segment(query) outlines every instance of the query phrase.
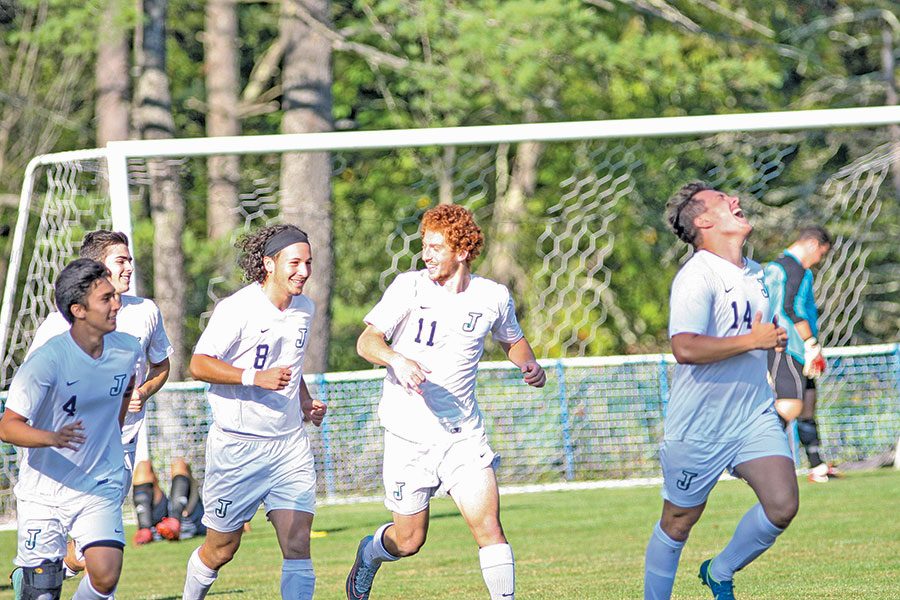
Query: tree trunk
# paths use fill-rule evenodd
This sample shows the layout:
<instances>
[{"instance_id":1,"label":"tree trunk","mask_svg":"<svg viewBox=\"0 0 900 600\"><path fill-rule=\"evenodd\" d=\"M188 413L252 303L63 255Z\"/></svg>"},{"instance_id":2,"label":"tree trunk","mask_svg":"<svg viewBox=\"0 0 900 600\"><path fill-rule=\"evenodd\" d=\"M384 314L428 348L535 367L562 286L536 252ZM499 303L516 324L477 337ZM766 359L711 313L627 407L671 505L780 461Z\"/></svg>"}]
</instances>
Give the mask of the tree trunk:
<instances>
[{"instance_id":1,"label":"tree trunk","mask_svg":"<svg viewBox=\"0 0 900 600\"><path fill-rule=\"evenodd\" d=\"M896 66L893 42L893 32L889 24L884 24L882 32L882 49L881 56L882 68L886 90L886 105L898 105L898 92L895 74ZM896 158L900 155L900 126L893 124L888 126L895 158L892 166L892 179L896 195L900 197L900 158Z\"/></svg>"},{"instance_id":2,"label":"tree trunk","mask_svg":"<svg viewBox=\"0 0 900 600\"><path fill-rule=\"evenodd\" d=\"M129 65L129 42L122 15L122 0L106 0L104 8L101 12L98 24L98 43L95 73L97 96L95 109L96 121L96 141L99 148L110 142L129 139L129 84L130 80Z\"/></svg>"},{"instance_id":3,"label":"tree trunk","mask_svg":"<svg viewBox=\"0 0 900 600\"><path fill-rule=\"evenodd\" d=\"M320 373L327 371L331 317L331 293L334 275L331 191L330 181L332 170L330 153L291 153L283 155L281 171L281 214L284 222L294 224L309 233L314 260L314 272L304 292L316 303L317 312L305 361L305 372ZM283 92L282 133L322 132L332 130L332 96L331 43L298 16L302 13L326 24L330 24L330 0L284 0L280 28L285 45L282 74Z\"/></svg>"},{"instance_id":4,"label":"tree trunk","mask_svg":"<svg viewBox=\"0 0 900 600\"><path fill-rule=\"evenodd\" d=\"M182 240L185 224L185 210L177 165L167 160L151 160L148 165L151 178L150 195L150 210L154 228L154 296L160 308L167 333L174 349L170 379L176 381L183 378L185 362L184 318L185 314L185 277ZM143 14L143 28L139 50L140 75L136 87L136 127L142 139L161 139L173 137L175 128L171 108L171 99L166 71L166 24L167 0L142 0Z\"/></svg>"},{"instance_id":5,"label":"tree trunk","mask_svg":"<svg viewBox=\"0 0 900 600\"><path fill-rule=\"evenodd\" d=\"M240 134L240 123L238 117L239 71L237 47L238 23L235 0L207 0L206 7L204 42L207 97L208 109L206 122L207 136L234 136ZM208 170L207 228L210 239L221 239L228 236L238 225L238 195L240 176L240 161L237 155L220 155L207 158Z\"/></svg>"}]
</instances>

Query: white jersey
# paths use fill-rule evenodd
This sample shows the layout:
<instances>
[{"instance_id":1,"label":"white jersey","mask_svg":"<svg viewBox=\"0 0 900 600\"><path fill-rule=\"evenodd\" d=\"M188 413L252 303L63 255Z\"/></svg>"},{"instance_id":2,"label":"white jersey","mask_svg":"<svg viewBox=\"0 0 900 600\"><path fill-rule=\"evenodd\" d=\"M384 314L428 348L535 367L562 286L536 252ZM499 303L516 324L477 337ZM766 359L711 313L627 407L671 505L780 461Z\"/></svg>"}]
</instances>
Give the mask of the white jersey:
<instances>
[{"instance_id":1,"label":"white jersey","mask_svg":"<svg viewBox=\"0 0 900 600\"><path fill-rule=\"evenodd\" d=\"M136 337L143 350L135 370L136 386L140 385L146 380L150 364L159 364L174 352L164 329L160 310L154 302L148 299L134 296L122 295L120 298L122 305L116 317L116 330ZM70 326L60 312L53 312L45 319L36 332L34 339L27 353L26 358L52 338L68 331ZM122 434L122 442L127 443L135 438L146 414L146 407L139 412L127 412Z\"/></svg>"},{"instance_id":2,"label":"white jersey","mask_svg":"<svg viewBox=\"0 0 900 600\"><path fill-rule=\"evenodd\" d=\"M254 282L218 303L194 350L194 354L208 355L241 369L251 368L263 370L275 367L287 367L293 369L289 385L284 390L274 391L255 386L211 384L208 393L215 423L222 431L235 436L252 439L261 439L282 437L302 428L302 416L299 399L303 361L315 308L314 303L304 295L294 296L288 308L281 312L266 296L260 284Z\"/></svg>"},{"instance_id":3,"label":"white jersey","mask_svg":"<svg viewBox=\"0 0 900 600\"><path fill-rule=\"evenodd\" d=\"M69 333L53 337L39 350L26 359L15 375L10 387L6 407L28 419L31 427L55 432L65 425L81 419L84 427L85 442L75 451L55 448L20 448L19 479L14 491L19 499L55 504L71 501L81 494L97 494L99 489L110 489L110 481L122 483L125 476L122 445L118 419L126 387L132 377L142 349L131 335L113 331L104 337L102 355L97 359L92 358L77 345Z\"/></svg>"},{"instance_id":4,"label":"white jersey","mask_svg":"<svg viewBox=\"0 0 900 600\"><path fill-rule=\"evenodd\" d=\"M708 364L676 364L672 388L665 418L665 439L672 440L715 441L725 442L740 439L757 415L773 405L774 397L767 380L767 350L755 350ZM750 331L755 314L761 312L763 322L772 322L773 316L760 264L745 258L743 269L708 251L698 251L681 269L676 276L671 289L669 336L690 333L722 338L746 334Z\"/></svg>"},{"instance_id":5,"label":"white jersey","mask_svg":"<svg viewBox=\"0 0 900 600\"><path fill-rule=\"evenodd\" d=\"M483 353L485 338L490 332L497 341L511 344L522 338L523 334L516 319L513 301L507 287L487 279L472 275L469 285L462 293L451 293L430 279L426 270L399 274L385 292L381 300L365 317L365 322L382 331L391 342L392 349L430 370L421 386L422 395L408 391L400 385L392 369L388 367L378 414L383 426L397 436L412 441L434 441L447 432L473 431L483 426L483 420L475 398L477 364Z\"/></svg>"}]
</instances>

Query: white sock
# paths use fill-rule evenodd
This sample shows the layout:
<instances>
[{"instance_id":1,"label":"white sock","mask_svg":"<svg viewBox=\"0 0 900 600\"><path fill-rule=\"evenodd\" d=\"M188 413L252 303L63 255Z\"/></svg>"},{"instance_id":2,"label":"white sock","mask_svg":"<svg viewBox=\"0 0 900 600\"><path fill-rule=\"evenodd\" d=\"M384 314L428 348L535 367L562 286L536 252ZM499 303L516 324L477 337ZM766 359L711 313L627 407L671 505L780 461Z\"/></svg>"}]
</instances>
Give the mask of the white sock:
<instances>
[{"instance_id":1,"label":"white sock","mask_svg":"<svg viewBox=\"0 0 900 600\"><path fill-rule=\"evenodd\" d=\"M102 594L96 591L91 584L89 575L85 574L74 594L72 598L74 600L106 600L114 597L115 591L109 594Z\"/></svg>"},{"instance_id":2,"label":"white sock","mask_svg":"<svg viewBox=\"0 0 900 600\"><path fill-rule=\"evenodd\" d=\"M668 600L671 595L681 553L685 543L676 541L670 538L662 529L658 521L655 526L646 550L645 559L644 600Z\"/></svg>"},{"instance_id":3,"label":"white sock","mask_svg":"<svg viewBox=\"0 0 900 600\"><path fill-rule=\"evenodd\" d=\"M508 543L486 546L479 549L479 558L484 581L488 589L491 600L513 600L515 589L515 563L513 553Z\"/></svg>"},{"instance_id":4,"label":"white sock","mask_svg":"<svg viewBox=\"0 0 900 600\"><path fill-rule=\"evenodd\" d=\"M383 543L383 536L386 529L393 525L393 523L385 523L375 533L371 542L363 549L363 559L366 564L372 565L399 560L400 557L395 556L388 552Z\"/></svg>"},{"instance_id":5,"label":"white sock","mask_svg":"<svg viewBox=\"0 0 900 600\"><path fill-rule=\"evenodd\" d=\"M761 505L757 503L747 511L739 523L730 541L723 551L712 560L709 570L711 576L718 581L725 581L732 580L735 572L741 569L751 562L774 544L777 538L784 530L777 527L769 521Z\"/></svg>"},{"instance_id":6,"label":"white sock","mask_svg":"<svg viewBox=\"0 0 900 600\"><path fill-rule=\"evenodd\" d=\"M316 579L311 559L283 559L281 582L281 595L283 600L311 600L313 597Z\"/></svg>"},{"instance_id":7,"label":"white sock","mask_svg":"<svg viewBox=\"0 0 900 600\"><path fill-rule=\"evenodd\" d=\"M183 600L200 600L204 599L217 577L218 572L207 567L202 561L199 556L199 546L189 558L183 594Z\"/></svg>"},{"instance_id":8,"label":"white sock","mask_svg":"<svg viewBox=\"0 0 900 600\"><path fill-rule=\"evenodd\" d=\"M81 571L76 571L70 568L69 565L64 562L64 579L69 579L78 575Z\"/></svg>"}]
</instances>

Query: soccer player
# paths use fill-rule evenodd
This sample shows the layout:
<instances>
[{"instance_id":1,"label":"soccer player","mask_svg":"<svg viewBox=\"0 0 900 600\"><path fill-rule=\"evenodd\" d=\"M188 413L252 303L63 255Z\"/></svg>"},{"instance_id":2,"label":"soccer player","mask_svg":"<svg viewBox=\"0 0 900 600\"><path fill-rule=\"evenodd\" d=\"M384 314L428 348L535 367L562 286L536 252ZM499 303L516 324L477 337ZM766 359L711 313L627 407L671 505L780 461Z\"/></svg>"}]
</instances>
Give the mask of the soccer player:
<instances>
[{"instance_id":1,"label":"soccer player","mask_svg":"<svg viewBox=\"0 0 900 600\"><path fill-rule=\"evenodd\" d=\"M315 507L315 469L310 443L302 422L304 416L319 426L326 413L326 404L312 398L301 373L315 307L312 301L301 293L312 269L312 254L307 234L292 225L274 225L241 238L237 245L242 251L240 262L246 278L252 283L218 303L189 363L192 376L211 384L208 393L214 420L207 439L207 461L203 493L204 515L202 521L207 528L207 539L189 558L183 596L184 600L204 599L222 567L232 559L240 544L244 523L250 520L264 501L268 519L273 524L283 556L281 595L286 600L312 599L316 579L310 557L310 535Z\"/></svg>"},{"instance_id":2,"label":"soccer player","mask_svg":"<svg viewBox=\"0 0 900 600\"><path fill-rule=\"evenodd\" d=\"M98 230L87 234L82 243L80 255L103 263L109 270L111 284L120 296L121 306L117 316L117 330L136 337L143 350L136 368L137 381L122 431L122 443L126 452L125 464L129 472L138 467L152 470L145 423L146 403L166 383L170 369L169 356L174 352L164 329L160 310L152 300L124 294L129 290L134 269L127 236L121 232ZM28 351L29 356L54 337L67 331L68 324L60 312L52 312L41 324ZM143 517L146 503L142 488L135 484L134 499L139 527L134 538L135 545L152 541L150 526ZM77 553L70 553L65 561L70 575L84 567ZM132 481L129 476L124 491L125 495Z\"/></svg>"},{"instance_id":3,"label":"soccer player","mask_svg":"<svg viewBox=\"0 0 900 600\"><path fill-rule=\"evenodd\" d=\"M0 422L0 440L20 447L19 478L14 490L17 500L18 551L15 559L17 591L24 598L59 598L63 577L63 557L66 552L66 534L72 535L83 551L89 575L83 578L73 597L79 600L112 598L121 572L124 543L122 515L122 491L126 475L120 429L131 398L135 367L143 350L132 336L115 331L120 302L104 264L88 259L77 259L64 268L55 282L56 306L71 325L68 333L54 337L24 361L12 381L5 411Z\"/></svg>"},{"instance_id":4,"label":"soccer player","mask_svg":"<svg viewBox=\"0 0 900 600\"><path fill-rule=\"evenodd\" d=\"M507 287L471 273L471 264L483 247L483 235L469 211L457 205L441 205L425 212L421 225L425 269L401 274L392 282L377 305L365 317L366 326L357 343L358 354L370 362L388 367L378 413L385 433L383 472L387 506L393 519L360 541L355 561L346 581L347 597L352 600L368 599L376 572L382 563L413 555L424 545L428 528L430 498L443 483L457 505L477 542L483 577L492 599L514 598L515 581L514 556L500 523L498 486L494 472L496 456L488 444L483 419L475 397L476 371L488 334L500 343L510 360L521 369L525 383L541 388L547 379L517 321L513 302Z\"/></svg>"},{"instance_id":5,"label":"soccer player","mask_svg":"<svg viewBox=\"0 0 900 600\"><path fill-rule=\"evenodd\" d=\"M840 474L822 459L819 450L819 435L815 418L816 396L815 379L824 371L826 364L818 339L818 311L814 300L812 267L819 263L831 248L831 239L826 229L812 224L801 229L797 238L776 260L765 266L765 278L779 321L788 332L787 346L784 352L769 351L769 369L779 407L784 406L788 411L781 414L785 423L796 418L800 440L806 451L810 466L808 481L820 484Z\"/></svg>"},{"instance_id":6,"label":"soccer player","mask_svg":"<svg viewBox=\"0 0 900 600\"><path fill-rule=\"evenodd\" d=\"M798 489L788 442L774 408L774 399L767 378L767 350L783 350L787 332L774 322L761 266L743 255L743 246L752 229L740 205L740 200L697 181L683 186L666 204L666 218L677 237L694 247L694 253L677 274L671 288L669 333L676 364L659 456L664 476L662 514L651 536L645 556L644 598L650 600L670 598L682 548L704 509L708 496L725 468L748 483L759 500L742 518L728 544L717 556L701 563L699 577L717 600L733 599L733 575L774 544L798 510Z\"/></svg>"}]
</instances>

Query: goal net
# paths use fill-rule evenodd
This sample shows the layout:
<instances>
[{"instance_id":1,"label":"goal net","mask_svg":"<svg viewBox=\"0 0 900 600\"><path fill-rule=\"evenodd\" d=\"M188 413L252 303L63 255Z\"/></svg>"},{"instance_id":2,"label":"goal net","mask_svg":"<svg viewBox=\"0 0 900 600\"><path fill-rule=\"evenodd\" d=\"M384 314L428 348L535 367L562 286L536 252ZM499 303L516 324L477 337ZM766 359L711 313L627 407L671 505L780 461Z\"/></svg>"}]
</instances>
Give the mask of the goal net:
<instances>
[{"instance_id":1,"label":"goal net","mask_svg":"<svg viewBox=\"0 0 900 600\"><path fill-rule=\"evenodd\" d=\"M505 419L492 420L495 445L501 445L510 468L500 470L501 481L523 483L653 475L654 448L667 388L664 359L670 280L689 252L665 228L662 215L666 199L683 183L698 178L738 194L755 228L747 250L759 262L775 258L803 223L825 224L836 241L816 275L822 340L841 366L823 380L820 408L833 451L856 459L873 448L848 441L878 432L878 441L898 436L896 418L853 420L853 435L827 420L829 406L869 406L869 389L896 389L899 378L895 346L900 322L898 295L900 208L900 107L466 128L113 143L104 149L37 157L28 168L0 314L0 389L6 389L40 322L53 308L52 281L77 251L85 231L108 226L131 234L138 271L138 294L155 297L153 270L167 268L166 261L154 256L153 193L167 186L177 189L188 217L181 241L186 290L182 345L189 352L215 302L241 286L231 245L239 234L279 220L285 211L285 157L299 152L319 152L330 161L334 262L330 364L334 370L362 369L352 349L363 316L397 273L421 267L418 223L422 212L440 202L455 202L472 210L486 234L486 247L474 270L511 286L521 323L539 356L555 360L550 385L542 391L522 390L509 369L487 369L480 377L497 385L500 398L482 393L485 412L495 403L509 411ZM321 430L320 485L334 497L366 493L378 479L359 465L378 458L377 424L372 410L380 385L377 374L346 376L331 375L316 378L323 398L332 402L329 426ZM199 470L208 415L201 385L170 385L151 407L151 451L161 459L190 445ZM212 161L228 156L232 162L231 195L214 207L209 203ZM579 359L613 354L654 356L640 369L627 357L604 369ZM15 476L14 450L3 448L0 504ZM213 241L207 234L213 215L232 224L227 234ZM865 361L843 347L878 343ZM575 456L592 456L596 466L582 470ZM590 385L574 373L605 373ZM583 395L581 403L559 403L572 392ZM315 244L317 224L298 219L308 229ZM192 407L175 416L167 407L183 404Z\"/></svg>"}]
</instances>

